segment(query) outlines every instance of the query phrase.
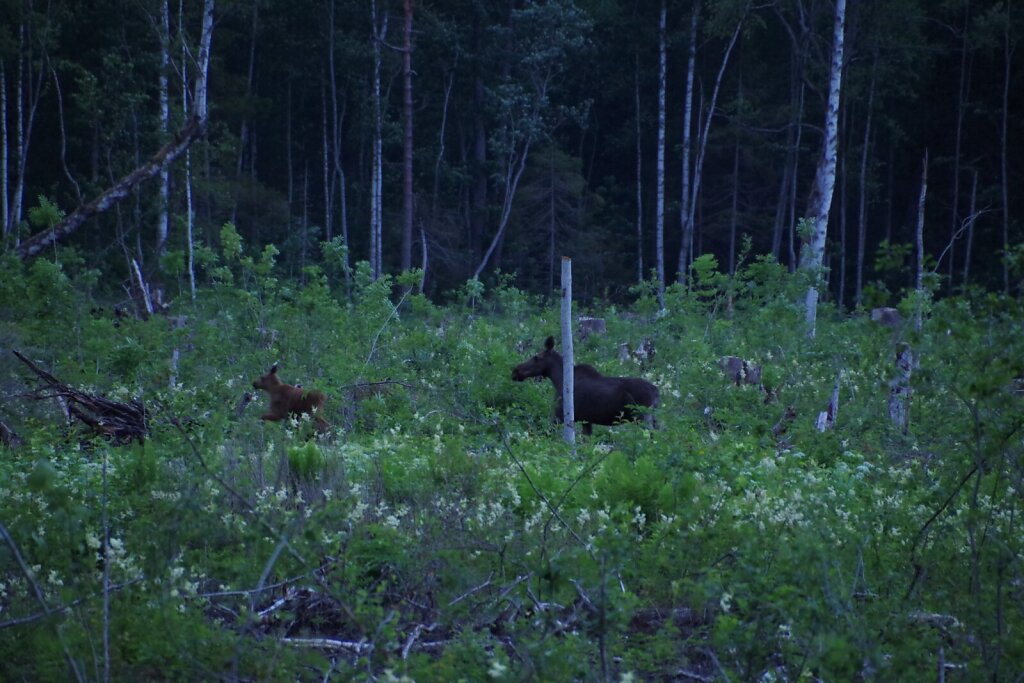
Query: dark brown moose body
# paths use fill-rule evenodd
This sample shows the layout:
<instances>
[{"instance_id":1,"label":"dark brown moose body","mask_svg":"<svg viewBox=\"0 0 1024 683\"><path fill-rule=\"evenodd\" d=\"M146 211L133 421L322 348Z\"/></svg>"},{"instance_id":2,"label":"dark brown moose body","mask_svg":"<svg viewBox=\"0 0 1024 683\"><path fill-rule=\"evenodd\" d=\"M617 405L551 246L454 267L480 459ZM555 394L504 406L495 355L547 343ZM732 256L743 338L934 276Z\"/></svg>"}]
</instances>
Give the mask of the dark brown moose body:
<instances>
[{"instance_id":1,"label":"dark brown moose body","mask_svg":"<svg viewBox=\"0 0 1024 683\"><path fill-rule=\"evenodd\" d=\"M311 416L315 423L318 430L322 432L327 430L329 425L318 413L327 399L324 393L314 390L307 390L282 382L277 374L277 363L266 374L253 382L253 388L267 391L270 396L270 404L267 412L260 416L262 420L275 421L283 420L293 416L298 418L305 414Z\"/></svg>"},{"instance_id":2,"label":"dark brown moose body","mask_svg":"<svg viewBox=\"0 0 1024 683\"><path fill-rule=\"evenodd\" d=\"M655 426L652 411L659 403L659 393L655 384L641 378L604 376L590 364L575 364L574 369L574 419L582 424L583 434L591 434L593 424L612 425L622 422L643 420L651 427ZM533 377L548 377L555 387L555 420L563 421L563 357L554 350L554 337L547 337L544 350L513 368L511 377L515 381L521 381Z\"/></svg>"}]
</instances>

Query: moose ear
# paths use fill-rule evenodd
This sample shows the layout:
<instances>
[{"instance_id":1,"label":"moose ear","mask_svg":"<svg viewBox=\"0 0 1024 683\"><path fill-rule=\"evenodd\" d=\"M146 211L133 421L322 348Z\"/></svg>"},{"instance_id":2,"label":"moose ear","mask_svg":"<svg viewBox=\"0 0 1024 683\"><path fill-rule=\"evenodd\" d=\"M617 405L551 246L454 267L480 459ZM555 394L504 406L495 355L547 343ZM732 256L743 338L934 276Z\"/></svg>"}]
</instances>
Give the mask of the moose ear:
<instances>
[{"instance_id":1,"label":"moose ear","mask_svg":"<svg viewBox=\"0 0 1024 683\"><path fill-rule=\"evenodd\" d=\"M554 341L553 336L548 336L545 342L545 349L551 351L554 347Z\"/></svg>"},{"instance_id":2,"label":"moose ear","mask_svg":"<svg viewBox=\"0 0 1024 683\"><path fill-rule=\"evenodd\" d=\"M277 373L278 368L278 364L275 362L270 369L268 373L272 375Z\"/></svg>"}]
</instances>

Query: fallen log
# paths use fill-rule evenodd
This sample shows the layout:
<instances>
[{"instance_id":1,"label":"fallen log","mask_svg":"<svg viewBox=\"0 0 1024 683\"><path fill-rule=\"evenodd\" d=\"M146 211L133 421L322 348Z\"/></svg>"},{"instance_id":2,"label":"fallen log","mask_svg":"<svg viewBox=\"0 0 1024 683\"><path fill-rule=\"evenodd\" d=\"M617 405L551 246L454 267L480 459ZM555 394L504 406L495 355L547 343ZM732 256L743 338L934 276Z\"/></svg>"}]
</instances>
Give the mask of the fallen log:
<instances>
[{"instance_id":1,"label":"fallen log","mask_svg":"<svg viewBox=\"0 0 1024 683\"><path fill-rule=\"evenodd\" d=\"M59 402L69 419L77 419L95 433L116 445L124 445L134 441L143 442L148 434L148 414L142 402L134 399L127 403L116 402L99 395L90 394L71 387L37 365L17 350L12 350L16 357L20 360L40 378L44 385L31 394L36 400L55 399Z\"/></svg>"}]
</instances>

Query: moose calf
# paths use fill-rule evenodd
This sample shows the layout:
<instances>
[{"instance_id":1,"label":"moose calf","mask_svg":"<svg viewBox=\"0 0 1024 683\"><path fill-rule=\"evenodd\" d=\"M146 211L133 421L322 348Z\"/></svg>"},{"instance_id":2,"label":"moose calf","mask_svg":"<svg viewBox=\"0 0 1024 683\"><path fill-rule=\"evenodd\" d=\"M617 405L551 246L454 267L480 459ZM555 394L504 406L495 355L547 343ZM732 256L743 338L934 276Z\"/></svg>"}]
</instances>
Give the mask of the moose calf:
<instances>
[{"instance_id":1,"label":"moose calf","mask_svg":"<svg viewBox=\"0 0 1024 683\"><path fill-rule=\"evenodd\" d=\"M307 390L282 382L277 374L278 367L276 362L266 374L253 382L253 388L267 391L270 396L269 411L260 416L262 420L275 421L285 420L291 416L299 417L304 414L310 415L314 421L318 430L322 432L326 431L330 425L317 412L321 409L326 399L325 393L314 390Z\"/></svg>"}]
</instances>

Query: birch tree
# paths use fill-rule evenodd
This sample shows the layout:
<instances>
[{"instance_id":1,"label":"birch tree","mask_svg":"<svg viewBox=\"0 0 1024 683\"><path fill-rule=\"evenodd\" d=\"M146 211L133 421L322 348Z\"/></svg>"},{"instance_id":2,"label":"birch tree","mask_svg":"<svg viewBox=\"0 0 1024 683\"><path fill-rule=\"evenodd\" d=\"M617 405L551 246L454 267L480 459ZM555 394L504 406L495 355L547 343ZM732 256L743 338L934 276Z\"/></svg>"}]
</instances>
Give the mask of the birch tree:
<instances>
[{"instance_id":1,"label":"birch tree","mask_svg":"<svg viewBox=\"0 0 1024 683\"><path fill-rule=\"evenodd\" d=\"M121 178L90 202L77 208L54 225L33 235L20 244L15 251L20 259L31 258L50 245L77 230L87 221L116 206L143 183L157 176L162 168L172 163L188 150L191 144L206 132L208 114L207 99L207 86L215 0L205 0L199 49L196 61L192 115L170 141L134 170Z\"/></svg>"},{"instance_id":2,"label":"birch tree","mask_svg":"<svg viewBox=\"0 0 1024 683\"><path fill-rule=\"evenodd\" d=\"M382 275L382 225L383 221L382 184L383 177L382 170L382 142L383 130L381 90L381 75L382 61L381 46L386 38L388 25L387 13L379 23L376 0L371 0L371 16L373 35L373 109L374 135L372 143L371 190L370 203L370 263L372 278L377 279Z\"/></svg>"},{"instance_id":3,"label":"birch tree","mask_svg":"<svg viewBox=\"0 0 1024 683\"><path fill-rule=\"evenodd\" d=\"M808 336L813 337L815 333L818 291L824 257L828 220L836 177L839 106L844 54L846 0L836 0L834 22L829 85L822 151L817 167L808 207L808 219L811 224L801 252L800 267L810 273L812 280L805 299L805 318Z\"/></svg>"},{"instance_id":4,"label":"birch tree","mask_svg":"<svg viewBox=\"0 0 1024 683\"><path fill-rule=\"evenodd\" d=\"M47 44L46 34L51 27L46 23L36 26L32 3L26 1L18 29L18 51L14 109L15 125L14 169L15 173L6 222L7 230L14 230L23 217L24 198L29 155L37 113L47 74L46 57L39 47Z\"/></svg>"},{"instance_id":5,"label":"birch tree","mask_svg":"<svg viewBox=\"0 0 1024 683\"><path fill-rule=\"evenodd\" d=\"M403 204L401 250L401 270L408 271L412 266L412 244L414 203L413 186L413 96L412 41L415 0L404 0L404 16L402 58L403 86Z\"/></svg>"},{"instance_id":6,"label":"birch tree","mask_svg":"<svg viewBox=\"0 0 1024 683\"><path fill-rule=\"evenodd\" d=\"M157 29L160 46L160 65L158 78L159 98L159 129L161 142L166 143L170 133L170 99L169 86L170 64L170 15L169 0L162 0L160 4L160 14ZM159 171L159 202L157 210L156 231L155 262L159 265L168 237L170 182L170 174L169 167L165 165Z\"/></svg>"},{"instance_id":7,"label":"birch tree","mask_svg":"<svg viewBox=\"0 0 1024 683\"><path fill-rule=\"evenodd\" d=\"M662 0L659 23L658 115L656 161L656 206L655 211L656 233L656 265L659 307L664 308L664 302L666 282L664 259L665 187L666 92L667 60L667 10L666 1Z\"/></svg>"},{"instance_id":8,"label":"birch tree","mask_svg":"<svg viewBox=\"0 0 1024 683\"><path fill-rule=\"evenodd\" d=\"M534 146L545 139L567 118L579 116L580 112L572 106L560 106L553 101L561 78L570 66L572 57L587 44L591 21L571 0L553 0L545 3L529 1L524 8L511 12L512 50L521 57L509 76L487 94L499 109L499 126L489 143L500 163L499 173L502 195L497 228L472 277L478 278L505 237L519 184Z\"/></svg>"},{"instance_id":9,"label":"birch tree","mask_svg":"<svg viewBox=\"0 0 1024 683\"><path fill-rule=\"evenodd\" d=\"M678 269L679 280L684 281L689 263L693 256L692 252L695 212L701 185L708 138L724 74L746 18L747 2L742 2L738 7L738 15L717 73L707 111L703 117L703 124L698 136L695 161L693 169L693 180L692 187L688 186L689 170L684 171L684 191L687 195L683 201L685 216L682 222L683 226ZM689 165L689 132L690 122L688 113L684 122L684 164ZM687 110L692 110L693 51L688 69ZM697 5L691 24L691 50L694 50L697 34Z\"/></svg>"}]
</instances>

